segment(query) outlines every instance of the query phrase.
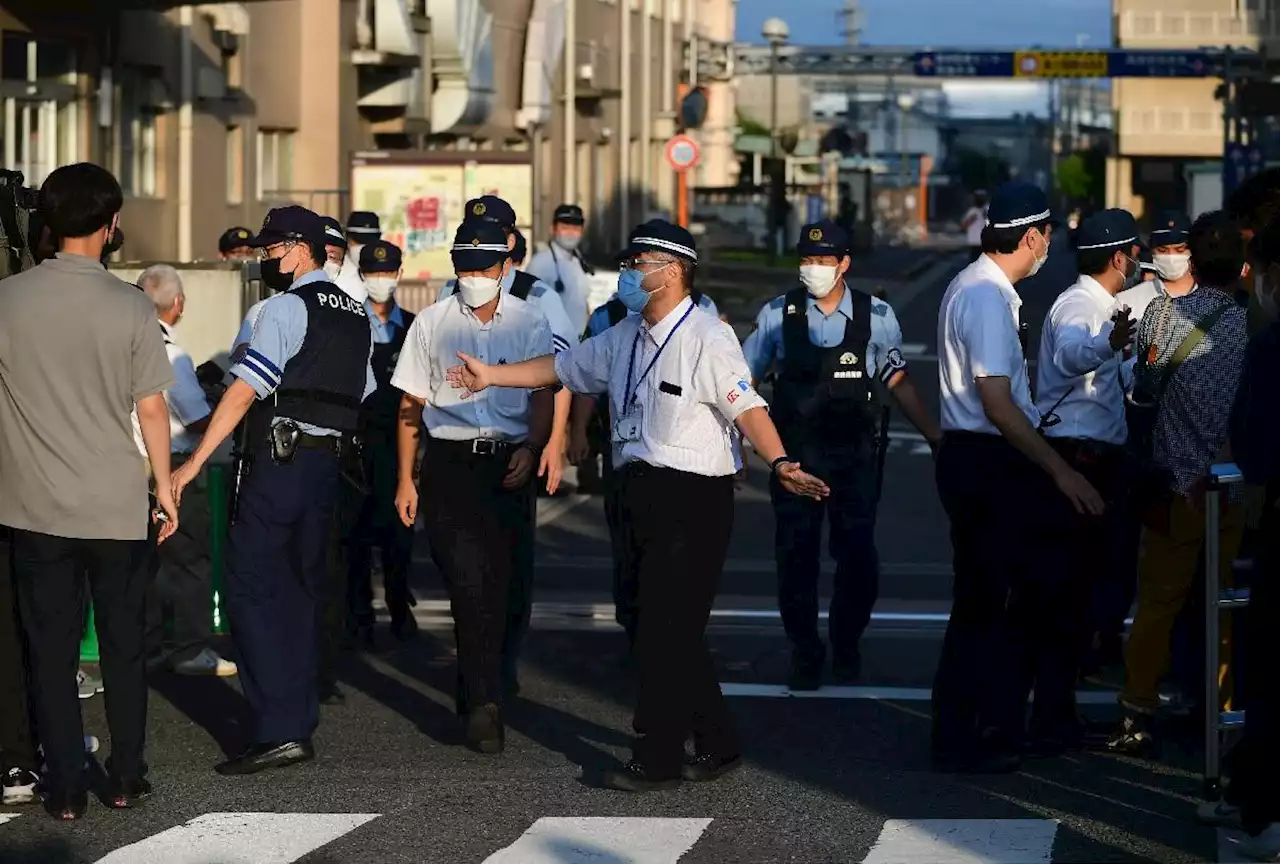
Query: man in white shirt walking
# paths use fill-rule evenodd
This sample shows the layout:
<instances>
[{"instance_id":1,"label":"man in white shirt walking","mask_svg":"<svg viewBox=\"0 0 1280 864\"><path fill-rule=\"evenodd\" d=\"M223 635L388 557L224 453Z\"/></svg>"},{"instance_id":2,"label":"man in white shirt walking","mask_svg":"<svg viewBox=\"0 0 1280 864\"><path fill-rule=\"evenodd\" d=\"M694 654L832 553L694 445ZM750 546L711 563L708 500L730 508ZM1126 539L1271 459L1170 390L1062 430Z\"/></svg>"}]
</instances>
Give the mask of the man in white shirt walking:
<instances>
[{"instance_id":1,"label":"man in white shirt walking","mask_svg":"<svg viewBox=\"0 0 1280 864\"><path fill-rule=\"evenodd\" d=\"M585 218L582 208L574 204L562 204L554 210L551 239L547 247L533 255L527 266L527 272L551 286L560 297L576 334L580 336L585 332L589 311L588 304L591 268L586 264L579 247L584 234Z\"/></svg>"}]
</instances>

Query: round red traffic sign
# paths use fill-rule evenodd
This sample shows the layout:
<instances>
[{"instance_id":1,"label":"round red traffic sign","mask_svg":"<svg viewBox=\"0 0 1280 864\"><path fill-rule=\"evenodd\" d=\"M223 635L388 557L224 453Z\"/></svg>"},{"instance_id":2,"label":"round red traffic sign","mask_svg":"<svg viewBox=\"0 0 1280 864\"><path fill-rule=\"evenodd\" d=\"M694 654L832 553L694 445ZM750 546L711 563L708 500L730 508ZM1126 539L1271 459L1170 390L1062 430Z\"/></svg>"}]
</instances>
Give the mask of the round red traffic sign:
<instances>
[{"instance_id":1,"label":"round red traffic sign","mask_svg":"<svg viewBox=\"0 0 1280 864\"><path fill-rule=\"evenodd\" d=\"M690 169L696 165L700 157L700 149L696 141L685 135L677 135L669 140L665 147L665 157L669 165L679 173Z\"/></svg>"}]
</instances>

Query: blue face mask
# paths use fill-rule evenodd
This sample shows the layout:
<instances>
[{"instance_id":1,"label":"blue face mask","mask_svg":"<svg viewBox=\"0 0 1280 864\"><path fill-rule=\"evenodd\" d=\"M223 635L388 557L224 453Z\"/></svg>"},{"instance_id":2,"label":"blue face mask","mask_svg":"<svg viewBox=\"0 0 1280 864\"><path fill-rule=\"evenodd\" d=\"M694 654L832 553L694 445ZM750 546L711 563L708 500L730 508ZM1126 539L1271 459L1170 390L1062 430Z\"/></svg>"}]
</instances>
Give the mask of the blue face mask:
<instances>
[{"instance_id":1,"label":"blue face mask","mask_svg":"<svg viewBox=\"0 0 1280 864\"><path fill-rule=\"evenodd\" d=\"M651 296L643 287L643 282L646 274L637 269L626 269L619 274L618 285L618 298L629 311L639 313L645 308Z\"/></svg>"}]
</instances>

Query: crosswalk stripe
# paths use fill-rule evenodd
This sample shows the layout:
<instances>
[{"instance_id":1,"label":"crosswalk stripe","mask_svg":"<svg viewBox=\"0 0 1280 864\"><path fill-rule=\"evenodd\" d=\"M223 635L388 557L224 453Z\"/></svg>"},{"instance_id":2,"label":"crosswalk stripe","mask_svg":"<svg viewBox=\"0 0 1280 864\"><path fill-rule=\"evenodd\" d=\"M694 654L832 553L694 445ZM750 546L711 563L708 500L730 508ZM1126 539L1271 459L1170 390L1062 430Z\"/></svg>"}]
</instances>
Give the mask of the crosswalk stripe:
<instances>
[{"instance_id":1,"label":"crosswalk stripe","mask_svg":"<svg viewBox=\"0 0 1280 864\"><path fill-rule=\"evenodd\" d=\"M856 686L842 685L826 686L814 691L792 691L784 684L768 684L744 682L723 682L719 685L724 696L730 697L837 699L909 702L932 701L932 691L928 688L921 688L890 686ZM1115 705L1117 697L1115 691L1107 690L1077 690L1076 703L1086 705Z\"/></svg>"},{"instance_id":2,"label":"crosswalk stripe","mask_svg":"<svg viewBox=\"0 0 1280 864\"><path fill-rule=\"evenodd\" d=\"M918 820L888 820L863 864L903 864L907 862L928 862L935 864L1050 864L1054 839L1058 824L1056 820L1034 819L922 819Z\"/></svg>"},{"instance_id":3,"label":"crosswalk stripe","mask_svg":"<svg viewBox=\"0 0 1280 864\"><path fill-rule=\"evenodd\" d=\"M355 814L209 813L114 851L99 860L97 864L207 864L288 864L352 831L381 814Z\"/></svg>"},{"instance_id":4,"label":"crosswalk stripe","mask_svg":"<svg viewBox=\"0 0 1280 864\"><path fill-rule=\"evenodd\" d=\"M0 814L0 826L12 820L19 818L23 814Z\"/></svg>"},{"instance_id":5,"label":"crosswalk stripe","mask_svg":"<svg viewBox=\"0 0 1280 864\"><path fill-rule=\"evenodd\" d=\"M711 823L712 819L668 818L624 818L592 817L576 818L544 817L537 820L516 842L486 859L484 864L599 864L606 861L630 864L673 864L693 846Z\"/></svg>"}]
</instances>

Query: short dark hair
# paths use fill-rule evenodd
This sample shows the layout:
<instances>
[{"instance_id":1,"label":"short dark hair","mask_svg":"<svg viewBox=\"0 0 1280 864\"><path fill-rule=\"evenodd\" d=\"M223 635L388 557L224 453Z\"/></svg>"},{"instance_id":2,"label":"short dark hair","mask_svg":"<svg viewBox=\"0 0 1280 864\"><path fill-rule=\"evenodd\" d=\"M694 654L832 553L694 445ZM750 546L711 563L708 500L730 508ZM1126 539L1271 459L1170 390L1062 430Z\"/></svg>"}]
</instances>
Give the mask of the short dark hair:
<instances>
[{"instance_id":1,"label":"short dark hair","mask_svg":"<svg viewBox=\"0 0 1280 864\"><path fill-rule=\"evenodd\" d=\"M1266 169L1245 179L1229 197L1226 207L1226 213L1239 229L1260 230L1280 215L1280 167Z\"/></svg>"},{"instance_id":2,"label":"short dark hair","mask_svg":"<svg viewBox=\"0 0 1280 864\"><path fill-rule=\"evenodd\" d=\"M328 258L326 245L322 243L318 244L306 243L313 263L319 266L323 266Z\"/></svg>"},{"instance_id":3,"label":"short dark hair","mask_svg":"<svg viewBox=\"0 0 1280 864\"><path fill-rule=\"evenodd\" d=\"M1103 274L1108 268L1112 259L1116 252L1129 252L1122 246L1111 246L1105 248L1077 250L1076 256L1077 264L1077 272L1082 275L1095 276Z\"/></svg>"},{"instance_id":4,"label":"short dark hair","mask_svg":"<svg viewBox=\"0 0 1280 864\"><path fill-rule=\"evenodd\" d=\"M1045 220L1027 225L1004 228L999 228L988 225L983 229L981 236L982 252L990 254L1011 254L1015 252L1028 231L1034 229L1042 232L1049 223Z\"/></svg>"},{"instance_id":5,"label":"short dark hair","mask_svg":"<svg viewBox=\"0 0 1280 864\"><path fill-rule=\"evenodd\" d=\"M83 162L57 168L46 178L39 192L38 206L46 223L55 236L63 239L86 237L109 225L112 219L122 209L123 197L120 185L110 172L98 165Z\"/></svg>"},{"instance_id":6,"label":"short dark hair","mask_svg":"<svg viewBox=\"0 0 1280 864\"><path fill-rule=\"evenodd\" d=\"M1226 211L1212 211L1202 215L1194 222L1188 240L1192 269L1198 282L1208 286L1223 289L1233 288L1239 280L1245 261L1245 244L1231 216Z\"/></svg>"}]
</instances>

